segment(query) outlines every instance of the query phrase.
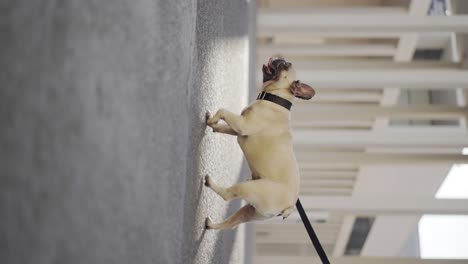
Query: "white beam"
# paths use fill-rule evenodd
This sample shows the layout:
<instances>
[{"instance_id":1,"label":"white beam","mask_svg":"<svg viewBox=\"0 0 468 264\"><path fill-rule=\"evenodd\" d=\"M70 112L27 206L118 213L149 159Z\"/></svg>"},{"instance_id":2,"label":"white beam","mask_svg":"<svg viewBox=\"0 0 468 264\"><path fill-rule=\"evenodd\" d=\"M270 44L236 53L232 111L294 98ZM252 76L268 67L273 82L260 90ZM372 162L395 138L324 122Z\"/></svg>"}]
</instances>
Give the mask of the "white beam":
<instances>
[{"instance_id":1,"label":"white beam","mask_svg":"<svg viewBox=\"0 0 468 264\"><path fill-rule=\"evenodd\" d=\"M389 15L375 14L360 15L352 14L314 14L307 10L283 10L271 10L260 12L257 19L258 31L275 33L282 32L322 32L345 31L374 32L399 32L403 33L446 32L468 33L468 16L464 15L450 16L412 16L405 14L387 14Z\"/></svg>"},{"instance_id":2,"label":"white beam","mask_svg":"<svg viewBox=\"0 0 468 264\"><path fill-rule=\"evenodd\" d=\"M314 103L327 102L378 102L382 96L380 90L362 91L346 91L348 90L334 91L336 90L331 91L328 89L322 89L321 90L319 86L316 90L316 95L313 100Z\"/></svg>"},{"instance_id":3,"label":"white beam","mask_svg":"<svg viewBox=\"0 0 468 264\"><path fill-rule=\"evenodd\" d=\"M326 146L353 147L430 147L458 147L462 148L468 146L468 134L463 132L439 132L432 128L424 130L414 129L414 132L409 132L410 130L402 132L397 129L391 129L380 132L374 132L346 130L337 131L333 130L318 130L314 131L297 129L293 131L293 143L299 145Z\"/></svg>"},{"instance_id":4,"label":"white beam","mask_svg":"<svg viewBox=\"0 0 468 264\"><path fill-rule=\"evenodd\" d=\"M259 46L257 50L258 50L260 54L259 57L267 57L275 55L279 55L287 57L290 56L363 56L393 56L396 51L396 47L394 45L382 44L338 44L316 45L288 45L284 44L280 45L273 45L269 45Z\"/></svg>"},{"instance_id":5,"label":"white beam","mask_svg":"<svg viewBox=\"0 0 468 264\"><path fill-rule=\"evenodd\" d=\"M379 215L374 221L361 251L360 256L385 257L399 256L403 247L412 233L418 228L418 223L421 217L418 215ZM398 229L393 227L398 226Z\"/></svg>"},{"instance_id":6,"label":"white beam","mask_svg":"<svg viewBox=\"0 0 468 264\"><path fill-rule=\"evenodd\" d=\"M303 205L306 210L312 210L336 212L350 213L366 215L391 214L441 214L468 215L468 204L467 200L459 199L442 199L415 197L387 196L381 196L377 197L371 196L347 197L305 196L301 196L300 199Z\"/></svg>"},{"instance_id":7,"label":"white beam","mask_svg":"<svg viewBox=\"0 0 468 264\"><path fill-rule=\"evenodd\" d=\"M428 259L406 258L393 257L391 258L362 257L361 257L343 257L339 258L330 258L330 263L337 264L405 264L464 264L468 263L468 260L462 259ZM276 255L272 256L260 256L256 255L254 258L254 264L281 264L288 263L301 264L320 263L320 259L317 257L293 256L280 256Z\"/></svg>"},{"instance_id":8,"label":"white beam","mask_svg":"<svg viewBox=\"0 0 468 264\"><path fill-rule=\"evenodd\" d=\"M291 123L294 128L340 128L344 129L353 128L370 129L374 123L371 119L367 120L343 120L343 118L336 120L321 118L323 120L312 120L306 116L301 117L297 115L295 115L294 119L291 120Z\"/></svg>"},{"instance_id":9,"label":"white beam","mask_svg":"<svg viewBox=\"0 0 468 264\"><path fill-rule=\"evenodd\" d=\"M394 56L394 61L407 62L412 61L419 39L419 34L414 34L408 33L402 35L399 39L397 51ZM416 16L426 16L433 0L411 0L409 10L409 15ZM400 93L400 88L394 87L385 87L381 102L380 101L381 105L392 105L397 104ZM387 127L389 122L389 118L377 118L374 125L374 129L381 129Z\"/></svg>"},{"instance_id":10,"label":"white beam","mask_svg":"<svg viewBox=\"0 0 468 264\"><path fill-rule=\"evenodd\" d=\"M301 186L300 191L300 195L324 196L350 196L352 193L352 188L326 188L322 187L316 188L314 187L310 188Z\"/></svg>"},{"instance_id":11,"label":"white beam","mask_svg":"<svg viewBox=\"0 0 468 264\"><path fill-rule=\"evenodd\" d=\"M347 243L348 243L354 224L356 216L352 215L347 215L343 218L343 222L339 231L335 245L333 250L332 257L336 258L344 255Z\"/></svg>"},{"instance_id":12,"label":"white beam","mask_svg":"<svg viewBox=\"0 0 468 264\"><path fill-rule=\"evenodd\" d=\"M461 148L453 147L445 148L441 147L433 148L426 147L412 148L399 148L386 147L382 148L366 148L366 152L369 153L384 153L405 154L460 154L461 152Z\"/></svg>"},{"instance_id":13,"label":"white beam","mask_svg":"<svg viewBox=\"0 0 468 264\"><path fill-rule=\"evenodd\" d=\"M380 103L383 106L390 106L395 105L398 100L401 93L401 92L400 88L392 87L387 87L383 89L382 97Z\"/></svg>"},{"instance_id":14,"label":"white beam","mask_svg":"<svg viewBox=\"0 0 468 264\"><path fill-rule=\"evenodd\" d=\"M445 47L445 50L443 54L443 60L457 62L461 62L463 58L465 51L463 47L463 35L458 34L454 33L451 33L451 35Z\"/></svg>"},{"instance_id":15,"label":"white beam","mask_svg":"<svg viewBox=\"0 0 468 264\"><path fill-rule=\"evenodd\" d=\"M442 71L449 70L466 70L461 63L455 63L444 61L416 61L406 62L392 61L384 59L352 59L346 60L334 58L333 59L321 58L322 59L292 61L293 65L296 70L315 70L313 69L322 70L343 70L350 69L371 70L377 69L381 70L385 69L386 70L429 70L429 69Z\"/></svg>"},{"instance_id":16,"label":"white beam","mask_svg":"<svg viewBox=\"0 0 468 264\"><path fill-rule=\"evenodd\" d=\"M301 169L301 174L302 178L314 180L333 180L331 179L338 180L346 180L350 181L355 179L357 175L357 171L347 170L313 170Z\"/></svg>"},{"instance_id":17,"label":"white beam","mask_svg":"<svg viewBox=\"0 0 468 264\"><path fill-rule=\"evenodd\" d=\"M332 31L316 32L308 32L304 31L298 32L293 30L289 31L279 31L269 30L257 31L257 37L272 37L284 39L305 38L305 37L312 38L349 38L353 39L358 38L368 38L381 39L398 38L402 35L408 33L397 31L380 32L358 31L360 30L351 31L345 29L341 30ZM418 34L420 35L436 37L450 37L451 32L424 32Z\"/></svg>"},{"instance_id":18,"label":"white beam","mask_svg":"<svg viewBox=\"0 0 468 264\"><path fill-rule=\"evenodd\" d=\"M421 119L430 120L451 119L464 118L468 117L468 107L444 106L440 105L436 106L432 105L420 105L398 106L380 106L368 105L346 104L308 104L310 105L300 104L294 108L293 121L322 120L366 120L381 117L407 119Z\"/></svg>"},{"instance_id":19,"label":"white beam","mask_svg":"<svg viewBox=\"0 0 468 264\"><path fill-rule=\"evenodd\" d=\"M315 178L301 177L301 187L309 187L322 188L322 187L326 188L331 187L331 188L335 187L342 188L352 188L354 185L354 179L325 179Z\"/></svg>"},{"instance_id":20,"label":"white beam","mask_svg":"<svg viewBox=\"0 0 468 264\"><path fill-rule=\"evenodd\" d=\"M285 230L284 228L278 228L269 232L261 232L261 235L256 234L255 241L256 244L307 244L311 243L310 239L303 225L299 224L301 228L297 230L293 229L289 230ZM319 238L323 244L331 244L335 243L337 234L336 235L336 231L329 231L323 230L314 225L315 230Z\"/></svg>"},{"instance_id":21,"label":"white beam","mask_svg":"<svg viewBox=\"0 0 468 264\"><path fill-rule=\"evenodd\" d=\"M299 164L299 168L302 170L307 171L321 171L325 170L334 171L338 170L339 171L355 171L359 169L356 165L348 164Z\"/></svg>"},{"instance_id":22,"label":"white beam","mask_svg":"<svg viewBox=\"0 0 468 264\"><path fill-rule=\"evenodd\" d=\"M290 215L288 218L284 219L281 217L276 217L272 218L262 221L256 221L255 224L256 227L263 225L279 224L283 225L288 224L295 224L299 223L302 224L302 222L301 218L299 214L295 209ZM337 223L331 223L330 220L330 213L326 212L308 212L307 215L309 219L315 227L316 224L321 224L318 222L325 222L328 224L337 224Z\"/></svg>"},{"instance_id":23,"label":"white beam","mask_svg":"<svg viewBox=\"0 0 468 264\"><path fill-rule=\"evenodd\" d=\"M414 89L455 89L458 87L468 87L468 71L463 69L404 69L406 70L380 68L370 69L339 69L329 70L317 69L309 70L297 68L296 70L298 78L303 82L307 83L313 87L322 88L332 88L339 87L344 89L347 88L355 89L355 87L374 89L380 89L385 86L402 87Z\"/></svg>"},{"instance_id":24,"label":"white beam","mask_svg":"<svg viewBox=\"0 0 468 264\"><path fill-rule=\"evenodd\" d=\"M399 40L398 46L398 50L394 57L394 60L397 61L404 62L411 61L413 57L419 37L418 34L414 34L408 33L407 34L403 34Z\"/></svg>"},{"instance_id":25,"label":"white beam","mask_svg":"<svg viewBox=\"0 0 468 264\"><path fill-rule=\"evenodd\" d=\"M419 34L414 34L409 33L403 34L399 40L397 53L395 54L394 59L396 61L402 61L404 62L411 61L413 57L419 38ZM412 0L410 4L409 11L409 16L426 16L432 2L431 0Z\"/></svg>"},{"instance_id":26,"label":"white beam","mask_svg":"<svg viewBox=\"0 0 468 264\"><path fill-rule=\"evenodd\" d=\"M385 87L383 91L383 94L379 104L382 106L391 106L397 104L399 98L401 93L401 89L396 87ZM387 128L389 123L389 119L387 118L377 117L373 126L373 130L383 129Z\"/></svg>"},{"instance_id":27,"label":"white beam","mask_svg":"<svg viewBox=\"0 0 468 264\"><path fill-rule=\"evenodd\" d=\"M415 16L422 16L426 15L431 5L432 1L433 0L411 0L409 8L409 15Z\"/></svg>"},{"instance_id":28,"label":"white beam","mask_svg":"<svg viewBox=\"0 0 468 264\"><path fill-rule=\"evenodd\" d=\"M305 9L301 8L289 8L285 10L297 12L298 13L304 13L317 15L318 14L341 15L351 15L349 14L358 15L378 14L381 15L404 15L408 13L408 11L406 8L397 6L362 6L344 7L346 6L338 7L321 7L315 6L312 8ZM263 7L259 7L258 10L259 13L269 13L281 11L286 9L283 7L273 7L269 8ZM288 2L287 6L290 7L295 4ZM426 1L424 0L418 0L421 1Z\"/></svg>"},{"instance_id":29,"label":"white beam","mask_svg":"<svg viewBox=\"0 0 468 264\"><path fill-rule=\"evenodd\" d=\"M456 154L415 154L371 153L339 152L319 152L303 153L297 152L296 154L299 163L340 163L360 165L379 164L445 164L468 163L468 155Z\"/></svg>"},{"instance_id":30,"label":"white beam","mask_svg":"<svg viewBox=\"0 0 468 264\"><path fill-rule=\"evenodd\" d=\"M303 223L285 223L281 224L277 223L271 223L267 221L260 221L255 223L255 232L261 234L265 232L275 232L277 231L282 232L286 232L291 231L296 233L299 232L303 232L305 229ZM332 232L336 233L336 230L342 225L339 223L328 223L313 223L314 227L322 230L328 232ZM328 216L324 216L325 218Z\"/></svg>"},{"instance_id":31,"label":"white beam","mask_svg":"<svg viewBox=\"0 0 468 264\"><path fill-rule=\"evenodd\" d=\"M306 231L304 230L299 235L295 236L289 233L275 233L265 237L257 237L255 240L256 245L261 244L291 244L296 245L303 244L307 244L311 242L309 237L306 235ZM333 244L336 238L337 237L333 236L323 235L318 234L321 243Z\"/></svg>"}]
</instances>

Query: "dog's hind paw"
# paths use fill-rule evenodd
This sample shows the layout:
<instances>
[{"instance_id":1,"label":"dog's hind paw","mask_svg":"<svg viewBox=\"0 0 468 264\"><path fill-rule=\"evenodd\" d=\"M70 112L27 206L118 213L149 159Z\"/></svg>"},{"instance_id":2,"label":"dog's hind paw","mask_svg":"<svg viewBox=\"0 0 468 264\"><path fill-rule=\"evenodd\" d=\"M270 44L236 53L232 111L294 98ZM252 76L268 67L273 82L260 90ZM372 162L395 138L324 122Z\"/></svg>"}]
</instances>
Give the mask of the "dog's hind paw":
<instances>
[{"instance_id":1,"label":"dog's hind paw","mask_svg":"<svg viewBox=\"0 0 468 264\"><path fill-rule=\"evenodd\" d=\"M211 179L209 175L205 175L204 180L204 184L205 186L210 187L211 183Z\"/></svg>"},{"instance_id":2,"label":"dog's hind paw","mask_svg":"<svg viewBox=\"0 0 468 264\"><path fill-rule=\"evenodd\" d=\"M206 217L205 222L205 228L208 229L212 229L211 227L212 221L210 217Z\"/></svg>"},{"instance_id":3,"label":"dog's hind paw","mask_svg":"<svg viewBox=\"0 0 468 264\"><path fill-rule=\"evenodd\" d=\"M208 121L211 117L211 115L209 111L206 111L205 116L205 123L206 125Z\"/></svg>"}]
</instances>

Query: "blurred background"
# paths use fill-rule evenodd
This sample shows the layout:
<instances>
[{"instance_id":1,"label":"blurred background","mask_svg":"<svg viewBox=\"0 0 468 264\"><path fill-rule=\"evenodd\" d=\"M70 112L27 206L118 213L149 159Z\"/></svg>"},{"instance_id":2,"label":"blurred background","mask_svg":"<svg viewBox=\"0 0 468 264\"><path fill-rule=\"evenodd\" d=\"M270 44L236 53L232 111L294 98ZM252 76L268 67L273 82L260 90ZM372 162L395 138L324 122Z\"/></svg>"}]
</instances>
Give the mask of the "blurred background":
<instances>
[{"instance_id":1,"label":"blurred background","mask_svg":"<svg viewBox=\"0 0 468 264\"><path fill-rule=\"evenodd\" d=\"M80 1L24 0L0 0L0 204L0 264L97 263L254 263L320 263L296 211L286 220L276 219L242 225L233 230L215 231L204 229L205 217L210 216L217 223L240 208L241 201L226 202L203 186L202 177L208 173L221 186L229 186L249 178L250 174L234 137L212 133L204 124L206 111L214 112L222 107L237 113L255 99L261 86L261 67L271 56L281 56L292 62L301 81L314 87L317 95L310 101L296 101L291 111L294 145L302 175L300 198L332 264L468 264L468 134L467 129L468 71L467 66L468 0L200 0L178 1L154 0L84 0Z\"/></svg>"},{"instance_id":2,"label":"blurred background","mask_svg":"<svg viewBox=\"0 0 468 264\"><path fill-rule=\"evenodd\" d=\"M419 259L468 259L468 164L468 140L466 126L468 72L466 66L467 1L417 0L308 1L304 0L279 1L275 0L258 0L257 5L257 26L256 39L257 69L273 55L283 56L292 62L300 80L313 86L318 94L310 101L296 101L292 111L293 138L301 170L301 200L307 209L326 252L333 258L358 256L363 258L342 263L466 263L439 260L435 262ZM269 221L255 224L255 252L254 263L311 263L316 255L297 212L285 221Z\"/></svg>"}]
</instances>

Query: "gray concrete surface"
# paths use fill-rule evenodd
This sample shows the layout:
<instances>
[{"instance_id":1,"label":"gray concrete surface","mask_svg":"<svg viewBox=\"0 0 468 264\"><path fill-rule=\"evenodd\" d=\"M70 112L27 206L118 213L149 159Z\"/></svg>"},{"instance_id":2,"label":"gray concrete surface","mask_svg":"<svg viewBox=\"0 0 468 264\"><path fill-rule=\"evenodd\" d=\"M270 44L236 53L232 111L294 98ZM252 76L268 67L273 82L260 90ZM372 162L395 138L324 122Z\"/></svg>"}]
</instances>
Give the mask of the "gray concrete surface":
<instances>
[{"instance_id":1,"label":"gray concrete surface","mask_svg":"<svg viewBox=\"0 0 468 264\"><path fill-rule=\"evenodd\" d=\"M233 137L212 134L203 124L205 111L225 107L238 112L245 105L248 95L248 11L254 2L223 0L176 1L156 0L86 0L80 1L22 0L0 2L0 123L0 263L140 263L241 263L245 260L243 228L231 231L203 231L203 221L208 214L217 221L239 208L239 203L228 204L201 185L202 176L209 172L220 184L228 185L238 181L242 166L242 155Z\"/></svg>"}]
</instances>

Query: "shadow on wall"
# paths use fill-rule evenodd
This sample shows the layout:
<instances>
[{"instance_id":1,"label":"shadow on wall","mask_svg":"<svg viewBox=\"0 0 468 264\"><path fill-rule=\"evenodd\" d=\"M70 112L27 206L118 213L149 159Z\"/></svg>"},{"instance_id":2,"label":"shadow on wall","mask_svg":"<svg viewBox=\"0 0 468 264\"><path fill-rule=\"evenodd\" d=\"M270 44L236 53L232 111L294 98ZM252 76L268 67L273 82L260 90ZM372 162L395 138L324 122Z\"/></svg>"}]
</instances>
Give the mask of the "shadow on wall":
<instances>
[{"instance_id":1,"label":"shadow on wall","mask_svg":"<svg viewBox=\"0 0 468 264\"><path fill-rule=\"evenodd\" d=\"M197 1L196 46L195 55L192 65L192 83L190 113L192 122L191 138L192 142L199 142L189 149L189 157L193 161L187 168L187 177L185 202L184 233L187 241L193 241L184 251L188 253L183 259L183 263L227 263L233 259L243 258L243 236L237 234L239 229L219 231L205 230L204 225L205 216L213 216L218 221L226 218L241 207L241 200L233 201L227 204L219 197L211 198L215 196L210 190L198 187L202 184L202 178L207 172L223 185L228 186L245 179L247 174L246 169L241 169L243 161L241 152L234 137L214 133L204 125L206 111L213 113L219 108L223 107L239 113L247 103L249 80L249 41L248 36L254 22L252 16L254 7L252 2L223 0L225 1Z\"/></svg>"},{"instance_id":2,"label":"shadow on wall","mask_svg":"<svg viewBox=\"0 0 468 264\"><path fill-rule=\"evenodd\" d=\"M1 202L0 206L1 260L9 263L202 263L196 254L207 256L206 252L214 252L213 262L224 263L231 257L233 235L214 234L216 249L204 247L202 222L210 209L202 197L201 178L207 172L235 181L242 161L240 151L234 141L208 134L203 123L205 112L223 106L239 112L247 91L247 44L248 3L235 1L203 1L179 2L159 0L124 1L44 1L34 2L19 0L4 4L0 23L5 30L0 43L0 112ZM233 203L228 211L234 211L240 204Z\"/></svg>"}]
</instances>

